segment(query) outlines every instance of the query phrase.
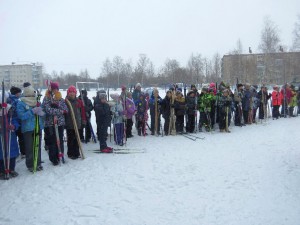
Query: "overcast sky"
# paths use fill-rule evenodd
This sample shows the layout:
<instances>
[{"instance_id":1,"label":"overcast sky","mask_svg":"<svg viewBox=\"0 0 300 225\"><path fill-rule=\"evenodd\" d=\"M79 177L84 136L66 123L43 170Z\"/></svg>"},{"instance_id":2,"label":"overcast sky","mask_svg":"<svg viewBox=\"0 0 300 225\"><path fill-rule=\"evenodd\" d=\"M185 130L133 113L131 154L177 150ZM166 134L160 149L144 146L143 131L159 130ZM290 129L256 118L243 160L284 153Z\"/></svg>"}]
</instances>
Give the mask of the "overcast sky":
<instances>
[{"instance_id":1,"label":"overcast sky","mask_svg":"<svg viewBox=\"0 0 300 225\"><path fill-rule=\"evenodd\" d=\"M181 65L185 66L191 53L199 53L210 58L214 53L218 52L222 55L235 48L237 40L241 39L246 54L250 45L255 53L259 43L264 17L269 16L278 26L283 45L291 46L292 40L292 32L300 10L300 0L209 0L205 1L197 0L5 0L0 0L0 64L9 64L13 62L44 62L46 72L51 73L53 70L78 73L86 68L90 73L91 77L99 76L103 62L108 56L111 60L116 54L126 60L130 59L135 63L140 53L146 54L152 61L156 67L162 66L167 58L177 59Z\"/></svg>"}]
</instances>

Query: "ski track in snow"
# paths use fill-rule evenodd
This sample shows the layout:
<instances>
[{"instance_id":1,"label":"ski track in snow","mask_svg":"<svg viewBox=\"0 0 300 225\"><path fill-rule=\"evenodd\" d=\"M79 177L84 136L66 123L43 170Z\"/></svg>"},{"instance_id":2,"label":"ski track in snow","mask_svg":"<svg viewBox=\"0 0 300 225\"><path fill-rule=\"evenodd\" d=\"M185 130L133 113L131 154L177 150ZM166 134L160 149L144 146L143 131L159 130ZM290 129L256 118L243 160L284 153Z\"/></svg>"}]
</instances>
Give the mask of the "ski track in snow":
<instances>
[{"instance_id":1,"label":"ski track in snow","mask_svg":"<svg viewBox=\"0 0 300 225\"><path fill-rule=\"evenodd\" d=\"M300 117L288 119L271 120L264 126L260 124L243 127L231 127L232 133L198 133L197 136L205 136L204 140L192 141L181 136L153 137L155 136L139 137L133 127L135 137L127 140L127 148L147 148L146 154L96 154L91 150L99 148L99 144L83 144L86 160L71 160L66 158L67 163L54 168L48 160L47 154L43 149L44 171L33 174L27 172L24 159L18 163L16 170L20 174L18 178L0 182L0 225L71 224L151 225L211 224L216 225L296 225L300 223L300 147L299 133Z\"/></svg>"}]
</instances>

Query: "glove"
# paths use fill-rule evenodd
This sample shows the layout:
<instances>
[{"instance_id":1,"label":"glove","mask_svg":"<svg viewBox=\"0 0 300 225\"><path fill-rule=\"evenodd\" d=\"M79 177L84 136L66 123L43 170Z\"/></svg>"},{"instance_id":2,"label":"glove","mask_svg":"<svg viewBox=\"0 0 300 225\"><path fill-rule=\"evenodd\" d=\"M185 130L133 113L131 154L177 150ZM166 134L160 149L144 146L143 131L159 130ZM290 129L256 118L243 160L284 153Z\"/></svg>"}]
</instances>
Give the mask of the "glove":
<instances>
[{"instance_id":1,"label":"glove","mask_svg":"<svg viewBox=\"0 0 300 225\"><path fill-rule=\"evenodd\" d=\"M11 124L9 126L8 124L8 129L12 131L15 130L15 126Z\"/></svg>"},{"instance_id":2,"label":"glove","mask_svg":"<svg viewBox=\"0 0 300 225\"><path fill-rule=\"evenodd\" d=\"M1 104L2 109L3 108L7 108L7 102L6 104L5 102Z\"/></svg>"},{"instance_id":3,"label":"glove","mask_svg":"<svg viewBox=\"0 0 300 225\"><path fill-rule=\"evenodd\" d=\"M42 116L46 115L45 114L42 109L41 107L36 107L32 109L32 112L37 115Z\"/></svg>"},{"instance_id":4,"label":"glove","mask_svg":"<svg viewBox=\"0 0 300 225\"><path fill-rule=\"evenodd\" d=\"M58 104L56 103L51 103L50 107L51 105L51 108L55 108L55 109L59 108Z\"/></svg>"}]
</instances>

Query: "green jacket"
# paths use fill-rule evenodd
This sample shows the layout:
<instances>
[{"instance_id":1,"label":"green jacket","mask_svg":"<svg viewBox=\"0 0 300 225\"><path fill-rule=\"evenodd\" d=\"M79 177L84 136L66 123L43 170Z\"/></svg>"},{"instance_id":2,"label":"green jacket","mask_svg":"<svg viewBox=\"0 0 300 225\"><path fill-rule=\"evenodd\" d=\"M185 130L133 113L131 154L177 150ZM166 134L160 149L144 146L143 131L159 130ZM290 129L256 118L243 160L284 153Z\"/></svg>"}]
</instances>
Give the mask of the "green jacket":
<instances>
[{"instance_id":1,"label":"green jacket","mask_svg":"<svg viewBox=\"0 0 300 225\"><path fill-rule=\"evenodd\" d=\"M199 111L202 112L211 112L212 102L215 101L215 96L209 93L201 93L198 99L198 103Z\"/></svg>"}]
</instances>

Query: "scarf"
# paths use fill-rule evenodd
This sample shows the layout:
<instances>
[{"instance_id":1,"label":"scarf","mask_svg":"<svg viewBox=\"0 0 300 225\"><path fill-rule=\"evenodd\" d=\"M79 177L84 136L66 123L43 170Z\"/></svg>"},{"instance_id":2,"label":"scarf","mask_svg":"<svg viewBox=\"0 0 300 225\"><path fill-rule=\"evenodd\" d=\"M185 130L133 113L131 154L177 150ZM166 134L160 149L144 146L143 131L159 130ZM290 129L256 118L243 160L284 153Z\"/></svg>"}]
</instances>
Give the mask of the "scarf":
<instances>
[{"instance_id":1,"label":"scarf","mask_svg":"<svg viewBox=\"0 0 300 225\"><path fill-rule=\"evenodd\" d=\"M29 106L31 107L35 107L37 103L37 101L36 97L22 97L21 100L23 102Z\"/></svg>"}]
</instances>

